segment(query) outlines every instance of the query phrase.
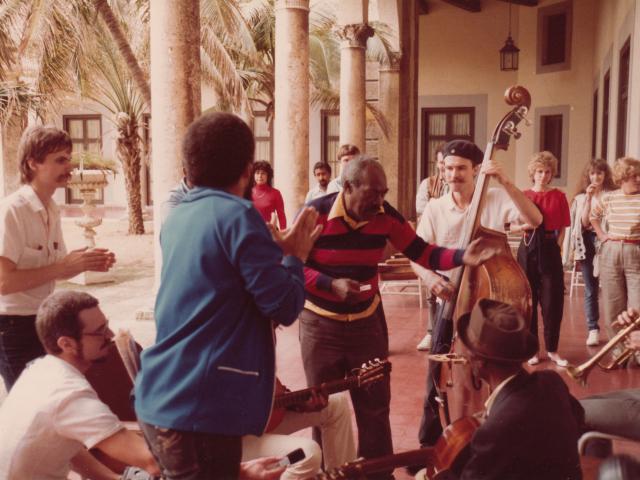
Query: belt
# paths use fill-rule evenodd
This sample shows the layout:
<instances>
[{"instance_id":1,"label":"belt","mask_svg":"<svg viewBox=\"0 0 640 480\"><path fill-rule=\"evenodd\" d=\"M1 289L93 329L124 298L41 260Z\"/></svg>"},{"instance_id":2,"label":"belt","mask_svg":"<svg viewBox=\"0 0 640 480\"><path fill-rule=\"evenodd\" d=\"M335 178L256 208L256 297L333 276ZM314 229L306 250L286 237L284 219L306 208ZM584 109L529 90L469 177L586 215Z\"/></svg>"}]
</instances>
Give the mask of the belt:
<instances>
[{"instance_id":1,"label":"belt","mask_svg":"<svg viewBox=\"0 0 640 480\"><path fill-rule=\"evenodd\" d=\"M544 231L543 238L548 239L557 239L558 235L556 230L552 230L550 231ZM526 236L527 240L531 238L534 234L532 233L525 233L525 238Z\"/></svg>"},{"instance_id":2,"label":"belt","mask_svg":"<svg viewBox=\"0 0 640 480\"><path fill-rule=\"evenodd\" d=\"M632 244L640 244L640 239L623 239L609 238L610 241Z\"/></svg>"}]
</instances>

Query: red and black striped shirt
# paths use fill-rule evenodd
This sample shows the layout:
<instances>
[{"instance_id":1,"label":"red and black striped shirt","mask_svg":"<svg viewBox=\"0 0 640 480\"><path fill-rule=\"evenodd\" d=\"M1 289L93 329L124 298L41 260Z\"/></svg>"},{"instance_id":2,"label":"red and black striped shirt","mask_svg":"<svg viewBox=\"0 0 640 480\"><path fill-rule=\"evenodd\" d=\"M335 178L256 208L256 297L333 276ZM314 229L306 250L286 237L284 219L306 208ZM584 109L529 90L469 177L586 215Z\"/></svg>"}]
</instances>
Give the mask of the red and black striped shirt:
<instances>
[{"instance_id":1,"label":"red and black striped shirt","mask_svg":"<svg viewBox=\"0 0 640 480\"><path fill-rule=\"evenodd\" d=\"M366 222L358 222L347 215L342 193L333 193L311 201L308 205L314 207L319 212L318 223L324 227L309 256L305 265L305 282L307 297L305 307L325 317L342 320L354 320L371 315L380 302L378 286L378 263L381 259L387 240L411 260L431 270L447 270L462 265L464 250L450 249L428 244L419 237L409 223L392 206L385 202L379 213L371 220ZM357 302L348 304L342 301L331 292L331 281L338 278L347 278L355 280L362 284L370 284L372 289L361 292Z\"/></svg>"}]
</instances>

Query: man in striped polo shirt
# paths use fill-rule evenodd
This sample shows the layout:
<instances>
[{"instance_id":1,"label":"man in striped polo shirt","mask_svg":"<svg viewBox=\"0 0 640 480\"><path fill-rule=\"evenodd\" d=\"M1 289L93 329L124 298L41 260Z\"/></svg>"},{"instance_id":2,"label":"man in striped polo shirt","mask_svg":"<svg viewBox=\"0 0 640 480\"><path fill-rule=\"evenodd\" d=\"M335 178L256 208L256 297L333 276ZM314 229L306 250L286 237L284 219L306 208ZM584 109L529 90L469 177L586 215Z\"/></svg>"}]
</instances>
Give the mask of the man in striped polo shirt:
<instances>
[{"instance_id":1,"label":"man in striped polo shirt","mask_svg":"<svg viewBox=\"0 0 640 480\"><path fill-rule=\"evenodd\" d=\"M308 203L319 212L318 223L324 227L305 263L305 284L307 297L304 309L300 316L300 336L304 368L309 385L314 385L343 376L352 369L373 358L386 358L388 354L388 341L387 328L379 292L377 265L388 240L414 262L431 269L447 270L463 264L477 265L494 255L493 251L485 250L475 241L465 250L447 249L425 243L399 213L383 199L388 191L386 177L382 167L375 159L359 156L348 163L343 174L343 191L327 195ZM357 389L351 392L359 433L358 456L373 458L393 452L389 419L390 385L388 378L365 389ZM389 473L374 478L390 478Z\"/></svg>"}]
</instances>

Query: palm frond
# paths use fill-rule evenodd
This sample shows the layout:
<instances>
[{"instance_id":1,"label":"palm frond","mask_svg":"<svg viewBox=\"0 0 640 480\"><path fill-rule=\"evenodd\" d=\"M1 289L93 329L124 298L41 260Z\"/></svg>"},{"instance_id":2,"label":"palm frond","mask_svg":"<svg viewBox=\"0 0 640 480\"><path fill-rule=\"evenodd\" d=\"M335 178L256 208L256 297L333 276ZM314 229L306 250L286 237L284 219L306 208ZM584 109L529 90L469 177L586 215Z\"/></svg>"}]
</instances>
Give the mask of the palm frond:
<instances>
[{"instance_id":1,"label":"palm frond","mask_svg":"<svg viewBox=\"0 0 640 480\"><path fill-rule=\"evenodd\" d=\"M44 98L32 88L22 82L0 82L0 123L4 123L12 114L17 113L27 113L27 112L41 109L40 105L44 102Z\"/></svg>"},{"instance_id":2,"label":"palm frond","mask_svg":"<svg viewBox=\"0 0 640 480\"><path fill-rule=\"evenodd\" d=\"M205 80L214 78L213 69L217 69L216 76L220 78L214 81L220 86L224 86L223 90L228 97L227 101L233 105L233 109L237 112L248 108L250 110L245 89L245 85L237 70L236 65L224 46L212 30L206 26L201 29L201 60L206 57L204 62L201 61L207 68Z\"/></svg>"},{"instance_id":3,"label":"palm frond","mask_svg":"<svg viewBox=\"0 0 640 480\"><path fill-rule=\"evenodd\" d=\"M16 32L21 18L21 14L24 10L22 0L4 0L0 5L0 80L7 78L8 72L18 60L17 54L18 48L16 41Z\"/></svg>"},{"instance_id":4,"label":"palm frond","mask_svg":"<svg viewBox=\"0 0 640 480\"><path fill-rule=\"evenodd\" d=\"M201 28L207 27L212 30L222 43L229 45L233 45L237 48L252 53L256 52L251 29L247 23L237 0L201 0L200 7Z\"/></svg>"},{"instance_id":5,"label":"palm frond","mask_svg":"<svg viewBox=\"0 0 640 480\"><path fill-rule=\"evenodd\" d=\"M389 65L391 62L395 53L391 44L391 39L394 34L387 24L380 22L373 22L369 25L374 29L374 35L367 41L367 57L369 60L376 61L384 65Z\"/></svg>"}]
</instances>

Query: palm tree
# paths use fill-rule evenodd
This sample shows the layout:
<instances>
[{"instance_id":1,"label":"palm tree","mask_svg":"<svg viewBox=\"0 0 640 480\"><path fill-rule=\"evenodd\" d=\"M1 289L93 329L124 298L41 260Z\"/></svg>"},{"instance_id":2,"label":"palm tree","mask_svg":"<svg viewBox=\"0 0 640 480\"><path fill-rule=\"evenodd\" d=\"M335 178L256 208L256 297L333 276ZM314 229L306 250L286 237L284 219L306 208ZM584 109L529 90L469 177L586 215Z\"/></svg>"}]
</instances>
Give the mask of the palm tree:
<instances>
[{"instance_id":1,"label":"palm tree","mask_svg":"<svg viewBox=\"0 0 640 480\"><path fill-rule=\"evenodd\" d=\"M126 64L131 76L149 108L151 108L151 94L147 76L143 71L135 55L132 50L128 40L113 11L106 0L93 0L93 4L100 15L117 46Z\"/></svg>"},{"instance_id":2,"label":"palm tree","mask_svg":"<svg viewBox=\"0 0 640 480\"><path fill-rule=\"evenodd\" d=\"M258 2L250 2L242 11L251 36L250 43L245 36L241 41L223 36L218 37L226 52L225 56L211 56L209 69L218 69L218 74L205 75L202 79L211 84L221 99L229 92L227 86L232 79L235 86L237 77L241 79L248 100L253 104L260 104L265 112L270 131L273 124L275 81L275 13L273 0L263 0ZM311 99L312 105L330 109L339 109L340 47L335 32L337 22L331 6L320 2L316 2L311 5L309 20ZM388 28L381 22L373 25L375 33L373 38L369 40L367 54L369 59L386 63L390 61L391 51ZM367 103L367 109L377 122L385 136L388 129L384 116L374 105ZM237 102L218 106L238 113ZM203 14L203 24L215 23L214 19L207 19ZM203 49L207 54L210 46L203 41ZM230 69L229 60L233 62L235 69Z\"/></svg>"},{"instance_id":3,"label":"palm tree","mask_svg":"<svg viewBox=\"0 0 640 480\"><path fill-rule=\"evenodd\" d=\"M79 77L80 81L81 95L100 104L112 113L117 133L116 140L116 152L118 159L122 165L126 188L129 226L128 234L145 234L142 209L140 175L142 154L142 143L140 132L143 116L147 109L145 94L136 82L129 75L125 63L129 61L120 54L120 50L103 26L97 23L94 34L89 41L87 63L82 66L84 70ZM129 20L127 24L120 26L120 32L130 49L132 45L148 52L148 25L134 5L115 2L116 12L111 12Z\"/></svg>"}]
</instances>

